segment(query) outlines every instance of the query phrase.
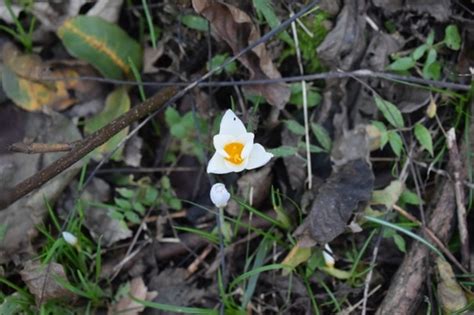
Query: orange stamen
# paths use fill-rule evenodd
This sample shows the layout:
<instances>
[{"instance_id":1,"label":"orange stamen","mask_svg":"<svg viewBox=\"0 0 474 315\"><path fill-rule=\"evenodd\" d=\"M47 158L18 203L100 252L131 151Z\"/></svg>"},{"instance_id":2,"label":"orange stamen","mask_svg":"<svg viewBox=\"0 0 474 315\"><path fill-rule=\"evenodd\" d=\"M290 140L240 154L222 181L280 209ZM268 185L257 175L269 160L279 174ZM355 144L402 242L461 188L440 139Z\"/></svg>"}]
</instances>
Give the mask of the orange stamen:
<instances>
[{"instance_id":1,"label":"orange stamen","mask_svg":"<svg viewBox=\"0 0 474 315\"><path fill-rule=\"evenodd\" d=\"M241 155L244 146L242 143L236 142L233 142L229 143L224 146L224 151L230 156L224 159L234 164L238 165L242 163L243 159Z\"/></svg>"}]
</instances>

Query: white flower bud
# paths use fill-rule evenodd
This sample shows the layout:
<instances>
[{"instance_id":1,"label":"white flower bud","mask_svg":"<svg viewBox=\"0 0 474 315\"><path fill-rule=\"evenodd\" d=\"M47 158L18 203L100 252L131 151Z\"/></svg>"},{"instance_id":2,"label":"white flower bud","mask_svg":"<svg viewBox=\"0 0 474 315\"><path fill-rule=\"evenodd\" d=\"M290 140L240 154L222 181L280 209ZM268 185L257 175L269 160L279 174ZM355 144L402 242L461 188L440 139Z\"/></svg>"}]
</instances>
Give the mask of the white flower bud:
<instances>
[{"instance_id":1,"label":"white flower bud","mask_svg":"<svg viewBox=\"0 0 474 315\"><path fill-rule=\"evenodd\" d=\"M210 194L210 198L214 205L218 208L224 208L227 204L229 200L231 195L230 194L227 190L224 184L220 183L216 183L211 187Z\"/></svg>"},{"instance_id":2,"label":"white flower bud","mask_svg":"<svg viewBox=\"0 0 474 315\"><path fill-rule=\"evenodd\" d=\"M67 243L73 246L76 246L78 242L78 241L77 237L72 234L72 233L65 231L63 233L62 231L62 236Z\"/></svg>"},{"instance_id":3,"label":"white flower bud","mask_svg":"<svg viewBox=\"0 0 474 315\"><path fill-rule=\"evenodd\" d=\"M330 268L333 268L335 264L335 260L333 256L333 253L331 249L327 243L323 251L323 255L325 262L326 266Z\"/></svg>"}]
</instances>

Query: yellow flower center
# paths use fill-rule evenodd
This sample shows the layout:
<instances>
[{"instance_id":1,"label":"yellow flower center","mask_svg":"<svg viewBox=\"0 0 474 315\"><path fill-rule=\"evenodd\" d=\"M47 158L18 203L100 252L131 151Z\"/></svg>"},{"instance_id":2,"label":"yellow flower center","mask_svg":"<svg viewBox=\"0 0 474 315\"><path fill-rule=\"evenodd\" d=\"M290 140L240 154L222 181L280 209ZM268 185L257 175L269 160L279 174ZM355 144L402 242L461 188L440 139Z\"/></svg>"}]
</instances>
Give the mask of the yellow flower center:
<instances>
[{"instance_id":1,"label":"yellow flower center","mask_svg":"<svg viewBox=\"0 0 474 315\"><path fill-rule=\"evenodd\" d=\"M224 158L228 161L234 164L238 165L242 163L243 159L241 155L244 146L242 143L236 142L233 142L229 143L224 146L224 150L228 155L230 157Z\"/></svg>"}]
</instances>

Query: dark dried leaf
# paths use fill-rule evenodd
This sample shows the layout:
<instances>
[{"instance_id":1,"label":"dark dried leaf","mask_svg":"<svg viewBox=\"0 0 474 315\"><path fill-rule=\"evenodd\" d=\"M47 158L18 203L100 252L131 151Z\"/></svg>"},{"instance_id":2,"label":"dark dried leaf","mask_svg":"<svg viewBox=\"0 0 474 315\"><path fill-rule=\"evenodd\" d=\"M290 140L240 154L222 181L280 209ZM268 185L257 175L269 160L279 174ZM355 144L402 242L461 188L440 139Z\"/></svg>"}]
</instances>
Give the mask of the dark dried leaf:
<instances>
[{"instance_id":1,"label":"dark dried leaf","mask_svg":"<svg viewBox=\"0 0 474 315\"><path fill-rule=\"evenodd\" d=\"M349 70L355 62L359 60L365 48L366 44L365 35L364 36L366 22L365 19L365 1L360 0L354 1L347 1L345 5L339 14L336 26L325 38L321 44L317 49L318 56L327 64L335 68L341 68L344 70Z\"/></svg>"},{"instance_id":2,"label":"dark dried leaf","mask_svg":"<svg viewBox=\"0 0 474 315\"><path fill-rule=\"evenodd\" d=\"M205 18L209 20L217 37L226 42L232 49L235 55L251 43L254 42L260 38L260 32L253 23L251 19L246 13L235 7L228 4L221 3L214 0L192 0L193 6L196 12L202 14ZM250 72L250 80L261 79L271 79L280 78L281 76L265 46L263 44L258 46L239 58L239 60ZM283 108L288 101L290 96L290 89L286 84L278 83L279 84L253 85L245 89L251 93L263 96L269 103L279 108Z\"/></svg>"},{"instance_id":3,"label":"dark dried leaf","mask_svg":"<svg viewBox=\"0 0 474 315\"><path fill-rule=\"evenodd\" d=\"M326 182L322 185L316 198L313 203L310 214L298 228L295 232L295 236L302 239L309 238L320 244L325 244L331 241L339 235L344 232L351 217L356 210L370 200L374 181L374 176L370 166L365 159L359 159L350 161L341 167L338 172L333 173Z\"/></svg>"}]
</instances>

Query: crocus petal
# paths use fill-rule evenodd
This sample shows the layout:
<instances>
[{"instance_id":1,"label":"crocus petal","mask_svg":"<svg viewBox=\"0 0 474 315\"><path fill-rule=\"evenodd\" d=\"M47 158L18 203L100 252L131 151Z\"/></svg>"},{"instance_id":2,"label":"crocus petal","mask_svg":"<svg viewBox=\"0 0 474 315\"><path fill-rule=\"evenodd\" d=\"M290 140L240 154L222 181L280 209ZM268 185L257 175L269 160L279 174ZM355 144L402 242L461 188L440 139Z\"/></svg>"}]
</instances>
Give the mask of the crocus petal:
<instances>
[{"instance_id":1,"label":"crocus petal","mask_svg":"<svg viewBox=\"0 0 474 315\"><path fill-rule=\"evenodd\" d=\"M273 154L266 152L263 146L257 143L255 143L251 152L248 159L248 163L246 166L247 169L254 169L262 166L269 162L269 161L273 156Z\"/></svg>"},{"instance_id":2,"label":"crocus petal","mask_svg":"<svg viewBox=\"0 0 474 315\"><path fill-rule=\"evenodd\" d=\"M246 133L247 132L245 127L241 120L236 116L232 110L227 110L223 117L221 121L219 134L224 135L230 135L239 136Z\"/></svg>"},{"instance_id":3,"label":"crocus petal","mask_svg":"<svg viewBox=\"0 0 474 315\"><path fill-rule=\"evenodd\" d=\"M236 141L244 144L244 147L241 153L241 157L244 159L245 159L249 156L251 152L253 147L254 135L253 133L246 133L241 135L236 138Z\"/></svg>"},{"instance_id":4,"label":"crocus petal","mask_svg":"<svg viewBox=\"0 0 474 315\"><path fill-rule=\"evenodd\" d=\"M226 160L224 160L224 162L228 170L228 172L240 172L246 169L249 161L248 157L247 159L244 159L243 162L237 165Z\"/></svg>"},{"instance_id":5,"label":"crocus petal","mask_svg":"<svg viewBox=\"0 0 474 315\"><path fill-rule=\"evenodd\" d=\"M211 159L208 164L207 169L207 173L221 174L225 174L231 172L228 168L226 164L223 156L216 152Z\"/></svg>"},{"instance_id":6,"label":"crocus petal","mask_svg":"<svg viewBox=\"0 0 474 315\"><path fill-rule=\"evenodd\" d=\"M236 137L232 135L222 134L218 134L213 137L213 144L215 149L218 150L223 149L225 145L231 142L234 142L236 138Z\"/></svg>"}]
</instances>

